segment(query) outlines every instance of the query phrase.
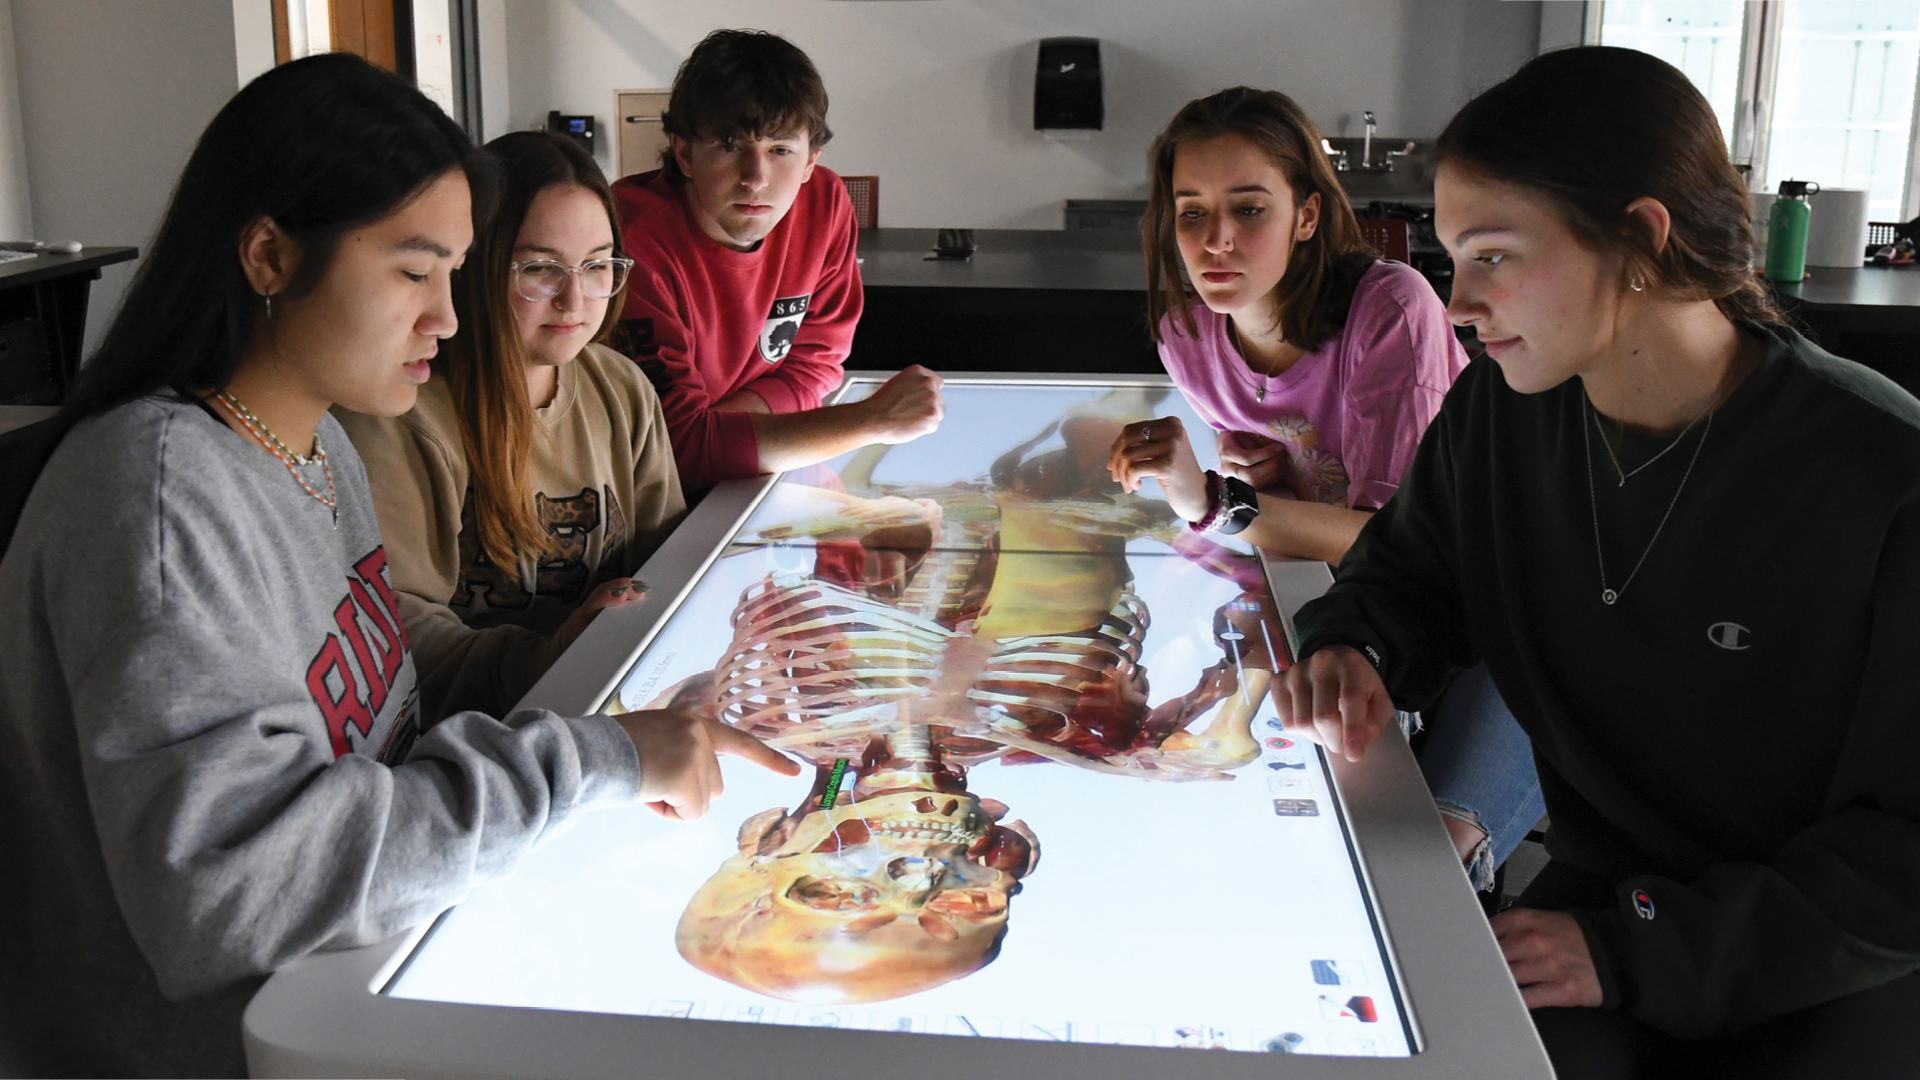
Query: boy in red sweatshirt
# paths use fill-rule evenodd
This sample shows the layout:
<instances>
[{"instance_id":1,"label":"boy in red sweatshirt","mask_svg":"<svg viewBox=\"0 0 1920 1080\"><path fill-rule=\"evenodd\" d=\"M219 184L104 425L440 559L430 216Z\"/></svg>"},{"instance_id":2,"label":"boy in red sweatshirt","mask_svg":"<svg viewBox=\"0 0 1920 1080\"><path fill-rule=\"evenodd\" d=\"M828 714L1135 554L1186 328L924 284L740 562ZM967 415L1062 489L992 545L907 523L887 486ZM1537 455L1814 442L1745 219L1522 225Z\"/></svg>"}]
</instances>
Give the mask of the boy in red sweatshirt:
<instances>
[{"instance_id":1,"label":"boy in red sweatshirt","mask_svg":"<svg viewBox=\"0 0 1920 1080\"><path fill-rule=\"evenodd\" d=\"M821 407L822 398L838 387L863 302L852 205L840 177L815 163L831 133L825 122L828 100L818 73L804 52L771 32L721 30L702 40L676 74L663 124L672 144L661 169L621 179L612 186L628 253L636 262L628 282L620 342L658 389L684 489L691 503L718 481L811 465L870 443L903 443L935 429L942 415L939 376L915 364L860 403Z\"/></svg>"}]
</instances>

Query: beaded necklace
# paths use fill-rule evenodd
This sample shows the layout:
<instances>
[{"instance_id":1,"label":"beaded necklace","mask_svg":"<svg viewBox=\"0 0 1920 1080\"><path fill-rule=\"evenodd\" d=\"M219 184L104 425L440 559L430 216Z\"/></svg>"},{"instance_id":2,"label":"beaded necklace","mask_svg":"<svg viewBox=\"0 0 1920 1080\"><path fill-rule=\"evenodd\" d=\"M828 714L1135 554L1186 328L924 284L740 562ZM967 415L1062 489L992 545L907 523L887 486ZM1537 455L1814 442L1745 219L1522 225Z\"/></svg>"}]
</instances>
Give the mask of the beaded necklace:
<instances>
[{"instance_id":1,"label":"beaded necklace","mask_svg":"<svg viewBox=\"0 0 1920 1080\"><path fill-rule=\"evenodd\" d=\"M283 463L303 490L331 511L333 526L338 528L338 501L327 455L316 431L313 455L306 457L296 455L249 409L229 392L223 390L215 395L214 400L221 404L261 446ZM322 465L326 480L326 495L321 495L307 480L299 469L315 463Z\"/></svg>"}]
</instances>

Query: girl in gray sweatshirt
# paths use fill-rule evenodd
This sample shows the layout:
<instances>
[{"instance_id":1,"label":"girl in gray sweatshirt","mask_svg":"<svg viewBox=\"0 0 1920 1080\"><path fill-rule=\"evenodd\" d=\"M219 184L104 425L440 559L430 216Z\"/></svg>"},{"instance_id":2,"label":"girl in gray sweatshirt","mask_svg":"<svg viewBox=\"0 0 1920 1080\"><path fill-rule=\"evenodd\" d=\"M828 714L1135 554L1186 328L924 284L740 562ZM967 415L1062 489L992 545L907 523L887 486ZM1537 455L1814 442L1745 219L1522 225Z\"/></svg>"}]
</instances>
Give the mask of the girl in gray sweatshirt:
<instances>
[{"instance_id":1,"label":"girl in gray sweatshirt","mask_svg":"<svg viewBox=\"0 0 1920 1080\"><path fill-rule=\"evenodd\" d=\"M486 206L487 167L461 131L413 88L357 59L335 54L287 64L257 79L222 110L196 148L141 274L70 405L0 566L0 592L14 608L0 624L0 995L0 1072L58 1075L242 1074L240 1011L266 974L313 949L369 944L424 921L513 864L557 825L593 806L647 800L669 815L698 816L717 783L716 749L792 772L792 763L706 718L668 711L646 719L462 713L422 730L416 676L363 468L328 405L390 416L409 407L437 338L453 333L447 281Z\"/></svg>"}]
</instances>

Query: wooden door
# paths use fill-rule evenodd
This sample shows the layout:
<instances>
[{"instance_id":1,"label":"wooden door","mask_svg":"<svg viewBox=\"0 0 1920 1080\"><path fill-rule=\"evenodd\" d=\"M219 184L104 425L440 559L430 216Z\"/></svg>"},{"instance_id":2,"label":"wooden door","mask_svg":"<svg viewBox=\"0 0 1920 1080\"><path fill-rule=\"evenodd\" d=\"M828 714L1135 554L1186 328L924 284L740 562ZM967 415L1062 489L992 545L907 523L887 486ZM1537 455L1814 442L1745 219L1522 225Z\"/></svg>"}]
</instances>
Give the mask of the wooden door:
<instances>
[{"instance_id":1,"label":"wooden door","mask_svg":"<svg viewBox=\"0 0 1920 1080\"><path fill-rule=\"evenodd\" d=\"M395 0L328 0L333 51L354 53L390 71L399 71L395 24Z\"/></svg>"},{"instance_id":2,"label":"wooden door","mask_svg":"<svg viewBox=\"0 0 1920 1080\"><path fill-rule=\"evenodd\" d=\"M359 55L377 65L411 78L413 74L412 21L412 0L327 0L329 42L327 51L347 52ZM272 0L277 62L284 63L293 58L289 25L288 4L303 0Z\"/></svg>"}]
</instances>

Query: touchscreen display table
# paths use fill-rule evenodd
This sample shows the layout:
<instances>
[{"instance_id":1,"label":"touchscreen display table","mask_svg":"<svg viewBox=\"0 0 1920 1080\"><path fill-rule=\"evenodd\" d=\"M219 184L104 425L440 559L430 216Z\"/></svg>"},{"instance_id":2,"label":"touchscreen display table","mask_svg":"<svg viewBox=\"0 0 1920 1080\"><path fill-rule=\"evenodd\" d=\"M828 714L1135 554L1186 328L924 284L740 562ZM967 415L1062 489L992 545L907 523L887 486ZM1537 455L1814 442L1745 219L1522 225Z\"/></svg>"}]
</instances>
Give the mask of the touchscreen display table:
<instances>
[{"instance_id":1,"label":"touchscreen display table","mask_svg":"<svg viewBox=\"0 0 1920 1080\"><path fill-rule=\"evenodd\" d=\"M597 709L614 714L670 706L704 708L803 763L791 779L724 757L725 790L700 822L670 822L639 806L589 814L414 937L368 988L391 1002L661 1018L703 1033L803 1028L921 1035L930 1055L992 1041L1215 1050L1251 1055L1418 1059L1424 1053L1419 1002L1409 1000L1333 762L1282 731L1266 691L1290 662L1289 619L1258 554L1230 538L1192 534L1151 483L1126 493L1107 474L1107 451L1124 423L1179 415L1205 468L1218 464L1210 431L1165 383L1000 381L949 381L941 429L902 447L874 446L761 486L602 682ZM854 379L842 400L869 394L878 382Z\"/></svg>"},{"instance_id":2,"label":"touchscreen display table","mask_svg":"<svg viewBox=\"0 0 1920 1080\"><path fill-rule=\"evenodd\" d=\"M1107 475L1107 451L1122 425L1185 403L1141 388L1014 387L952 386L941 431L901 448L876 447L824 474L783 479L640 657L608 707L620 711L698 702L809 764L794 780L728 760L725 794L698 824L671 823L641 808L593 815L503 881L447 914L388 991L429 1000L990 1037L1349 1055L1407 1055L1412 1045L1318 752L1282 733L1265 690L1286 659L1285 633L1256 559L1192 534L1156 496L1124 493Z\"/></svg>"}]
</instances>

